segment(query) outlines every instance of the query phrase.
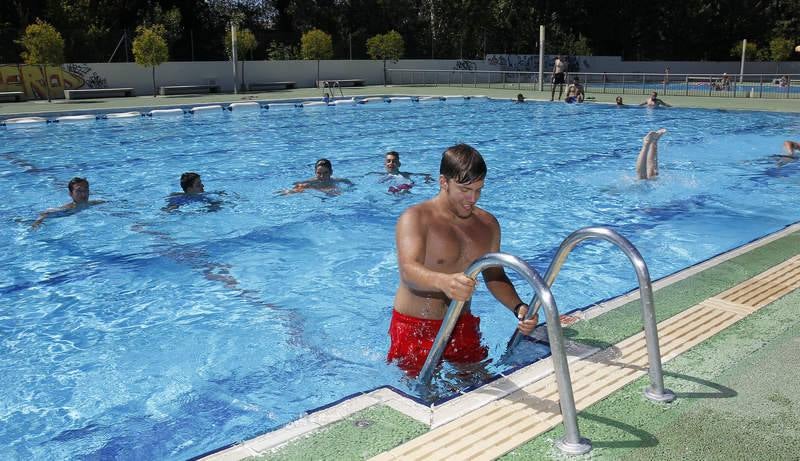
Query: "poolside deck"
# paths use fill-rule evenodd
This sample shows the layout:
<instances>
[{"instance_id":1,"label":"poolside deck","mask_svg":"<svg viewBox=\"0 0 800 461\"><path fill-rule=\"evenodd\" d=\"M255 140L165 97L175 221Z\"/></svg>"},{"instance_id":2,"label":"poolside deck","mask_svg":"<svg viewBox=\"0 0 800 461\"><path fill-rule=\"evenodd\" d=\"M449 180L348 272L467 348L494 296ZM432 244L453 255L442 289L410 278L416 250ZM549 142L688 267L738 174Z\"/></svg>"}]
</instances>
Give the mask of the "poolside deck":
<instances>
[{"instance_id":1,"label":"poolside deck","mask_svg":"<svg viewBox=\"0 0 800 461\"><path fill-rule=\"evenodd\" d=\"M89 99L77 101L55 100L51 103L44 101L6 102L0 103L0 119L24 115L40 115L50 113L75 113L101 111L105 113L127 110L142 110L160 107L179 107L252 101L266 102L284 99L289 100L321 98L321 91L313 88L301 88L260 93L192 95L161 96L155 98L151 96L140 96L125 98ZM435 86L398 86L371 86L342 89L345 97L387 95L403 96L442 95L485 95L491 97L513 99L520 91L528 100L549 101L550 93L511 89ZM675 96L664 97L673 107L687 107L738 110L752 110L794 112L800 112L800 99L763 99ZM612 103L617 95L587 92L587 96L594 98L586 103ZM626 104L635 105L643 101L645 97L641 95L624 95Z\"/></svg>"},{"instance_id":2,"label":"poolside deck","mask_svg":"<svg viewBox=\"0 0 800 461\"><path fill-rule=\"evenodd\" d=\"M567 328L571 371L582 435L593 440L592 458L671 459L792 459L800 450L800 398L796 391L800 360L800 225L793 226L658 282L655 297L666 386L678 394L675 403L655 405L641 396L647 383L647 357L635 294L580 313L581 320ZM208 458L231 460L255 455L261 459L448 459L562 459L552 442L563 434L554 378L549 358L431 410L416 408L384 389L332 407L284 429L232 447Z\"/></svg>"}]
</instances>

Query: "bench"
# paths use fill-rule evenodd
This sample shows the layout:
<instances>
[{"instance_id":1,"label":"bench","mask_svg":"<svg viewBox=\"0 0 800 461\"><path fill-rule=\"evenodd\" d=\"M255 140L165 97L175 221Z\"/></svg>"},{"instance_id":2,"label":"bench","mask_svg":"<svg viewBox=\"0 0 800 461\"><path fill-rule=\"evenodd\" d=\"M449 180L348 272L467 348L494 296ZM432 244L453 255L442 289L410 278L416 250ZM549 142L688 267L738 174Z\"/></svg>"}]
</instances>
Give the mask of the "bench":
<instances>
[{"instance_id":1,"label":"bench","mask_svg":"<svg viewBox=\"0 0 800 461\"><path fill-rule=\"evenodd\" d=\"M282 82L271 82L249 83L246 85L247 91L265 91L274 90L291 89L295 88L296 83L292 81L284 81Z\"/></svg>"},{"instance_id":2,"label":"bench","mask_svg":"<svg viewBox=\"0 0 800 461\"><path fill-rule=\"evenodd\" d=\"M10 101L17 102L22 101L26 98L24 92L0 92L0 101Z\"/></svg>"},{"instance_id":3,"label":"bench","mask_svg":"<svg viewBox=\"0 0 800 461\"><path fill-rule=\"evenodd\" d=\"M335 86L336 83L340 87L351 87L364 86L364 79L335 79L331 80L317 80L317 86L321 88Z\"/></svg>"},{"instance_id":4,"label":"bench","mask_svg":"<svg viewBox=\"0 0 800 461\"><path fill-rule=\"evenodd\" d=\"M159 89L159 94L162 95L189 94L206 93L218 93L221 88L217 85L178 85L174 86L161 86Z\"/></svg>"},{"instance_id":5,"label":"bench","mask_svg":"<svg viewBox=\"0 0 800 461\"><path fill-rule=\"evenodd\" d=\"M94 88L92 89L64 90L64 95L66 100L86 99L108 97L131 97L135 95L133 88Z\"/></svg>"}]
</instances>

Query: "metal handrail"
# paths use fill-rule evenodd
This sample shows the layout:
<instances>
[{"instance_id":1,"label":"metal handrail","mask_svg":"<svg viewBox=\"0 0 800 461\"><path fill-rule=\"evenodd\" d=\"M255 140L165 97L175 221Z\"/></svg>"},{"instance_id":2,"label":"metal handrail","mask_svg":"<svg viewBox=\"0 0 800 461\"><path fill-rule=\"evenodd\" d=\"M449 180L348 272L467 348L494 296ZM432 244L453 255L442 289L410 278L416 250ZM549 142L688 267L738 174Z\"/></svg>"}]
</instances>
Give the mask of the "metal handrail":
<instances>
[{"instance_id":1,"label":"metal handrail","mask_svg":"<svg viewBox=\"0 0 800 461\"><path fill-rule=\"evenodd\" d=\"M601 239L609 242L620 248L632 263L636 272L639 284L646 344L648 353L650 385L644 392L645 396L650 400L662 402L672 402L675 398L675 394L670 390L664 388L663 373L654 308L652 284L647 266L639 252L630 241L612 229L605 227L586 227L575 231L566 238L561 244L545 275L546 286L551 287L569 253L581 242L588 239ZM537 296L538 290L529 304L532 308L525 314L525 319L531 318L543 303ZM510 353L520 340L522 335L517 329L512 336L509 342L506 354ZM548 319L547 326L553 323L560 324L558 314L552 315L546 310Z\"/></svg>"},{"instance_id":2,"label":"metal handrail","mask_svg":"<svg viewBox=\"0 0 800 461\"><path fill-rule=\"evenodd\" d=\"M560 406L565 428L565 436L555 444L564 453L576 455L586 453L591 450L591 444L589 440L581 437L577 423L577 415L564 344L563 334L560 322L547 322L547 328L553 360L553 365L559 394ZM534 289L545 308L548 318L558 319L558 310L551 292L539 274L526 262L515 256L503 253L488 253L471 264L464 272L469 277L475 279L480 272L491 267L505 266L517 271ZM435 366L439 363L447 343L464 306L465 302L452 300L434 342L419 375L420 384L426 385L430 383Z\"/></svg>"}]
</instances>

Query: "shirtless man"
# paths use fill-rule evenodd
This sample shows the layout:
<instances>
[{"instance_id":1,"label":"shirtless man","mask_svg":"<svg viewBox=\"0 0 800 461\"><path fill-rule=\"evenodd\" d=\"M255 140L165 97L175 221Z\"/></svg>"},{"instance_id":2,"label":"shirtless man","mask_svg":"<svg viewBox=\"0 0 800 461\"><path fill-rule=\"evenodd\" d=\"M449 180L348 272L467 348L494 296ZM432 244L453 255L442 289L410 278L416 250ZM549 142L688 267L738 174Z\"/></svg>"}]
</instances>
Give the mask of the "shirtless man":
<instances>
[{"instance_id":1,"label":"shirtless man","mask_svg":"<svg viewBox=\"0 0 800 461\"><path fill-rule=\"evenodd\" d=\"M653 91L650 96L647 100L639 104L641 106L654 107L658 106L673 107L659 98L656 91Z\"/></svg>"},{"instance_id":2,"label":"shirtless man","mask_svg":"<svg viewBox=\"0 0 800 461\"><path fill-rule=\"evenodd\" d=\"M56 208L47 209L40 214L38 218L32 225L33 230L38 228L46 218L52 215L61 216L72 214L86 208L91 205L100 204L106 202L101 200L89 200L90 193L88 180L80 177L73 177L68 184L68 189L72 202L66 204Z\"/></svg>"},{"instance_id":3,"label":"shirtless man","mask_svg":"<svg viewBox=\"0 0 800 461\"><path fill-rule=\"evenodd\" d=\"M337 184L345 184L350 185L354 184L348 179L344 178L336 178L332 177L333 168L330 160L323 158L315 161L315 177L307 180L294 183L293 189L282 191L284 195L292 194L302 192L309 189L313 189L321 191L329 195L339 195L341 192Z\"/></svg>"},{"instance_id":4,"label":"shirtless man","mask_svg":"<svg viewBox=\"0 0 800 461\"><path fill-rule=\"evenodd\" d=\"M559 90L559 95L558 99L560 100L563 92L565 81L565 76L566 64L561 59L560 55L556 57L553 69L551 76L552 90L551 88L551 101L553 101L556 87L558 84Z\"/></svg>"},{"instance_id":5,"label":"shirtless man","mask_svg":"<svg viewBox=\"0 0 800 461\"><path fill-rule=\"evenodd\" d=\"M583 87L579 80L580 79L576 76L573 81L568 87L566 96L565 101L567 103L583 103L585 96Z\"/></svg>"},{"instance_id":6,"label":"shirtless man","mask_svg":"<svg viewBox=\"0 0 800 461\"><path fill-rule=\"evenodd\" d=\"M477 281L466 276L463 271L474 261L488 252L500 251L501 231L495 216L476 206L484 184L486 165L477 150L464 144L449 147L442 155L439 180L440 190L436 197L407 209L399 218L396 228L396 239L400 280L394 301L394 308L389 332L391 341L387 361L397 360L399 366L411 376L418 374L430 350L451 300L469 301L474 291ZM443 355L444 359L456 363L473 363L483 360L487 354L487 349L481 345L480 319L472 314L467 303L458 320ZM520 319L527 313L528 305L522 301L502 268L491 268L483 271L484 281L494 297ZM529 319L518 323L519 331L530 335L538 322L538 314Z\"/></svg>"},{"instance_id":7,"label":"shirtless man","mask_svg":"<svg viewBox=\"0 0 800 461\"><path fill-rule=\"evenodd\" d=\"M650 131L643 139L643 146L637 158L636 167L636 171L638 179L651 179L658 175L658 167L657 144L661 136L666 133L666 129L663 128L656 131Z\"/></svg>"}]
</instances>

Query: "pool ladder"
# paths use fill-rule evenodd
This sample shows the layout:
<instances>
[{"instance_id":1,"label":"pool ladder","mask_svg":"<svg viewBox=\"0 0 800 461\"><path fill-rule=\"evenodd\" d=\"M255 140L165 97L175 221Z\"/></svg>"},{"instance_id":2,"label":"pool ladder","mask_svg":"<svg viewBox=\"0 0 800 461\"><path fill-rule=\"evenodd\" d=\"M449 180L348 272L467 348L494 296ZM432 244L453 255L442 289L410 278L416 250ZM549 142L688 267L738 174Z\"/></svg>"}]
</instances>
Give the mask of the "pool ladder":
<instances>
[{"instance_id":1,"label":"pool ladder","mask_svg":"<svg viewBox=\"0 0 800 461\"><path fill-rule=\"evenodd\" d=\"M548 320L546 324L553 360L553 365L559 396L560 406L566 435L554 443L564 454L579 455L592 451L591 441L581 437L577 423L577 414L564 344L563 333L555 300L550 289L569 253L581 242L588 239L601 239L616 245L624 252L634 266L639 283L645 336L648 353L650 385L643 393L650 401L669 402L675 400L675 393L664 388L663 375L652 292L652 284L647 267L640 253L628 240L612 229L605 227L586 227L573 232L561 244L543 279L529 264L515 256L503 253L488 253L471 264L465 271L466 275L474 279L484 270L493 267L506 267L516 270L535 290L525 319L531 318L543 304ZM419 375L420 384L426 386L430 383L434 370L440 360L465 303L466 302L452 300L444 317L439 331ZM510 354L523 335L516 329L508 344L506 355Z\"/></svg>"},{"instance_id":2,"label":"pool ladder","mask_svg":"<svg viewBox=\"0 0 800 461\"><path fill-rule=\"evenodd\" d=\"M336 87L338 88L341 96L344 97L342 89L339 81L333 80L335 81L327 81L327 80L323 82L323 97L326 89L330 90L330 96L332 100L335 96Z\"/></svg>"}]
</instances>

